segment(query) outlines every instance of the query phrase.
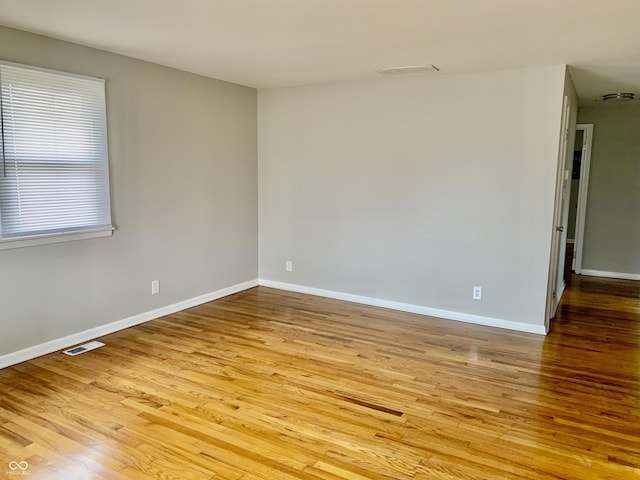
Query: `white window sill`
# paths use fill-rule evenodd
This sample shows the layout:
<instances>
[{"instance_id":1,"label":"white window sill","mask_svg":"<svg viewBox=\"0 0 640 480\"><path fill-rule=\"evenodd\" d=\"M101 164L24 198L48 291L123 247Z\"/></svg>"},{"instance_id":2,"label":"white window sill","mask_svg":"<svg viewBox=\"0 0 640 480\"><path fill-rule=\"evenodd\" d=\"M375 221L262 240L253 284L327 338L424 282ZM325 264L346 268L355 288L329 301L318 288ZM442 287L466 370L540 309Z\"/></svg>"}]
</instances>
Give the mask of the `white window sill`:
<instances>
[{"instance_id":1,"label":"white window sill","mask_svg":"<svg viewBox=\"0 0 640 480\"><path fill-rule=\"evenodd\" d=\"M59 243L98 238L113 236L114 227L111 227L107 229L86 231L78 231L62 233L57 233L30 237L10 238L0 239L0 250L28 247L40 245Z\"/></svg>"}]
</instances>

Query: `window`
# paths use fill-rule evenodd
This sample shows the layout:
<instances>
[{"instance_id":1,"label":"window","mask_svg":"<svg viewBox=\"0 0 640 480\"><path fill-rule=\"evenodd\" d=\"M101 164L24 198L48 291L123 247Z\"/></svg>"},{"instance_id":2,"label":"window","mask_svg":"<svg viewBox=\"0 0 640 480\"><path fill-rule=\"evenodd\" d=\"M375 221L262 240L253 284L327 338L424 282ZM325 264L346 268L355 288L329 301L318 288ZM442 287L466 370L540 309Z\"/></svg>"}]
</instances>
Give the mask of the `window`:
<instances>
[{"instance_id":1,"label":"window","mask_svg":"<svg viewBox=\"0 0 640 480\"><path fill-rule=\"evenodd\" d=\"M0 62L0 249L112 235L110 212L104 80Z\"/></svg>"}]
</instances>

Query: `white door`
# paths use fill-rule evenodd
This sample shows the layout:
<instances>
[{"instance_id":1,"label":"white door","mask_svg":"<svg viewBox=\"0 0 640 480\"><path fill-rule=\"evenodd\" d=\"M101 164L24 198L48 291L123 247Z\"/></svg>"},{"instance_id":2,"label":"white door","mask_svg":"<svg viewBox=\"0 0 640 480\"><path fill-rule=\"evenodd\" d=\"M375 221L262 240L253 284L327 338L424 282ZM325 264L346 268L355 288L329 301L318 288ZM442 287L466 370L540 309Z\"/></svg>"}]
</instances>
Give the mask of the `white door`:
<instances>
[{"instance_id":1,"label":"white door","mask_svg":"<svg viewBox=\"0 0 640 480\"><path fill-rule=\"evenodd\" d=\"M552 234L552 241L549 282L547 296L547 321L555 315L564 287L563 273L564 269L564 257L566 249L566 234L568 219L568 195L570 188L570 175L566 168L566 161L569 136L569 127L571 107L568 96L564 96L563 106L561 138L558 155L558 162L554 216L554 226Z\"/></svg>"}]
</instances>

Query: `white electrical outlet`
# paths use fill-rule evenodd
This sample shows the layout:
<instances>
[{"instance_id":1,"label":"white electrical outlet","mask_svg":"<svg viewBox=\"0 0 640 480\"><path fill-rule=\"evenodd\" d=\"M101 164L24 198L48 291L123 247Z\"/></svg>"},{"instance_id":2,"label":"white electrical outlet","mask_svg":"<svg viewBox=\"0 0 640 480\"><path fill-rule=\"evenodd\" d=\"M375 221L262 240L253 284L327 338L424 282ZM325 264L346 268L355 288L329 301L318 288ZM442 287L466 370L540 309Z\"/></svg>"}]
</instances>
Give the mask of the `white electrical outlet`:
<instances>
[{"instance_id":1,"label":"white electrical outlet","mask_svg":"<svg viewBox=\"0 0 640 480\"><path fill-rule=\"evenodd\" d=\"M293 268L293 262L291 261L286 261L285 266L286 271L288 272L292 272Z\"/></svg>"},{"instance_id":2,"label":"white electrical outlet","mask_svg":"<svg viewBox=\"0 0 640 480\"><path fill-rule=\"evenodd\" d=\"M160 290L159 281L160 280L153 280L151 283L151 294L154 295L158 294Z\"/></svg>"},{"instance_id":3,"label":"white electrical outlet","mask_svg":"<svg viewBox=\"0 0 640 480\"><path fill-rule=\"evenodd\" d=\"M482 287L478 286L474 286L473 289L473 299L476 300L481 300L482 298Z\"/></svg>"}]
</instances>

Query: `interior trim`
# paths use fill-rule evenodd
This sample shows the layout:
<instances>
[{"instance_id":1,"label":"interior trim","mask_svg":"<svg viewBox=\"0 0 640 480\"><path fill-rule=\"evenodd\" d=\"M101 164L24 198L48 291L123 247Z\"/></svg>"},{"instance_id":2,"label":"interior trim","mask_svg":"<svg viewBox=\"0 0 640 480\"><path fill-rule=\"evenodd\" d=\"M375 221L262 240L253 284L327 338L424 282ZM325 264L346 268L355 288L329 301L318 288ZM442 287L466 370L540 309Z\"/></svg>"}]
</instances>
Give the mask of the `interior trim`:
<instances>
[{"instance_id":1,"label":"interior trim","mask_svg":"<svg viewBox=\"0 0 640 480\"><path fill-rule=\"evenodd\" d=\"M528 324L509 320L451 311L416 305L333 291L263 279L259 279L259 285L277 289L320 296L373 306L445 319L524 332L545 335L549 332L544 325Z\"/></svg>"},{"instance_id":2,"label":"interior trim","mask_svg":"<svg viewBox=\"0 0 640 480\"><path fill-rule=\"evenodd\" d=\"M0 369L79 344L133 326L167 315L208 302L257 286L259 281L254 279L199 296L125 318L120 320L56 339L4 355L0 357Z\"/></svg>"}]
</instances>

